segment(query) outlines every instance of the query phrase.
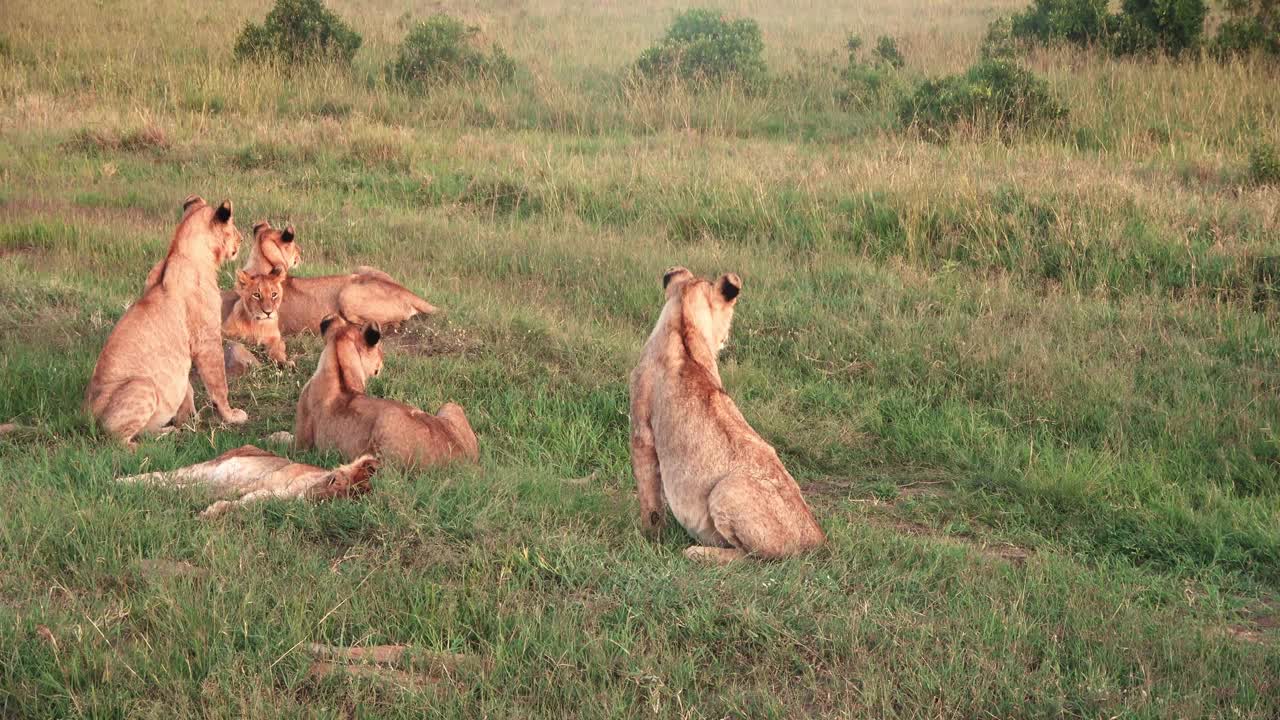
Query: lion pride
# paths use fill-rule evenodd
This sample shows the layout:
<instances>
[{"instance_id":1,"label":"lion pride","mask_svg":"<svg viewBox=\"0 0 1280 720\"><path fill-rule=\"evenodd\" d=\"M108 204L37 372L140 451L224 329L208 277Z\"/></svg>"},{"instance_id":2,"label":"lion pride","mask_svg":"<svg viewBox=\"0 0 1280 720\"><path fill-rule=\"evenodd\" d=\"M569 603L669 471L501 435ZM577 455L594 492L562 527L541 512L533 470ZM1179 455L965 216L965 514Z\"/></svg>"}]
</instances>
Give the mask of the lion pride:
<instances>
[{"instance_id":1,"label":"lion pride","mask_svg":"<svg viewBox=\"0 0 1280 720\"><path fill-rule=\"evenodd\" d=\"M175 232L166 258L153 270L143 297L128 308L111 332L98 359L86 393L86 406L102 428L131 448L136 435L142 431L155 432L170 422L181 423L194 412L193 392L189 376L193 361L215 408L226 423L242 423L248 418L244 411L230 406L224 370L220 328L221 295L216 282L219 264L236 258L242 238L234 223L229 199L215 209L195 194L184 201L184 215Z\"/></svg>"},{"instance_id":2,"label":"lion pride","mask_svg":"<svg viewBox=\"0 0 1280 720\"><path fill-rule=\"evenodd\" d=\"M461 406L447 402L434 416L398 401L372 397L365 393L367 380L380 372L383 364L380 330L376 324L354 324L336 316L329 316L319 326L326 343L314 374L303 388L297 405L294 435L296 449L337 449L348 461L368 452L404 466L430 466L457 460L478 460L478 446L476 437Z\"/></svg>"},{"instance_id":3,"label":"lion pride","mask_svg":"<svg viewBox=\"0 0 1280 720\"><path fill-rule=\"evenodd\" d=\"M716 359L728 339L734 308L743 282L735 274L725 274L713 282L695 277L689 270L677 266L663 275L666 303L630 379L630 441L633 469L637 483L642 526L651 533L665 524L665 504L688 533L703 544L685 550L690 559L723 562L747 555L778 559L823 545L825 537L795 483L771 446L754 431L723 388Z\"/></svg>"}]
</instances>

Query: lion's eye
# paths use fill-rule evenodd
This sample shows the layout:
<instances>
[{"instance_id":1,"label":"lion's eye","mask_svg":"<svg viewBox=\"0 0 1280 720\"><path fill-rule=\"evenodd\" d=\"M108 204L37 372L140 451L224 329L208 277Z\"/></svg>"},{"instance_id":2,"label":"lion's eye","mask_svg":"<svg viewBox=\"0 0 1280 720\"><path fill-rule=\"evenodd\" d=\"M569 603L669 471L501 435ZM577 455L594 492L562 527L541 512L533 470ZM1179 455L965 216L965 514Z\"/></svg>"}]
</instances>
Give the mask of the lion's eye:
<instances>
[{"instance_id":1,"label":"lion's eye","mask_svg":"<svg viewBox=\"0 0 1280 720\"><path fill-rule=\"evenodd\" d=\"M271 297L274 299L278 297L278 293L277 292L273 292Z\"/></svg>"},{"instance_id":2,"label":"lion's eye","mask_svg":"<svg viewBox=\"0 0 1280 720\"><path fill-rule=\"evenodd\" d=\"M253 299L259 300L261 299L261 295L258 293L254 293L253 295Z\"/></svg>"}]
</instances>

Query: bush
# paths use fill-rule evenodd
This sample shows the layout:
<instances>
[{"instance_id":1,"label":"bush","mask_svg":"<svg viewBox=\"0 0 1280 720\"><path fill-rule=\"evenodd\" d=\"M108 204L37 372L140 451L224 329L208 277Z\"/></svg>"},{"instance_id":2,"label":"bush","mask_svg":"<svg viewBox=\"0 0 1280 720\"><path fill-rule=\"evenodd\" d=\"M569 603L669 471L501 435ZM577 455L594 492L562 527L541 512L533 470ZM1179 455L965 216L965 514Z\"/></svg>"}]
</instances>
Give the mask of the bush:
<instances>
[{"instance_id":1,"label":"bush","mask_svg":"<svg viewBox=\"0 0 1280 720\"><path fill-rule=\"evenodd\" d=\"M695 84L737 82L749 88L758 86L765 78L766 68L763 58L763 42L757 22L748 18L728 20L718 10L693 9L677 16L661 41L644 51L637 62L636 68L641 75L653 79L676 77Z\"/></svg>"},{"instance_id":2,"label":"bush","mask_svg":"<svg viewBox=\"0 0 1280 720\"><path fill-rule=\"evenodd\" d=\"M888 36L880 36L877 41L877 45L874 51L877 61L896 69L902 68L905 64L905 60L899 49L895 38Z\"/></svg>"},{"instance_id":3,"label":"bush","mask_svg":"<svg viewBox=\"0 0 1280 720\"><path fill-rule=\"evenodd\" d=\"M514 76L516 65L500 46L494 44L491 54L487 54L473 45L480 28L465 25L462 21L444 14L437 14L413 27L400 46L397 58L388 65L387 74L396 81L426 86L447 83L467 79L483 78L501 82L508 81Z\"/></svg>"},{"instance_id":4,"label":"bush","mask_svg":"<svg viewBox=\"0 0 1280 720\"><path fill-rule=\"evenodd\" d=\"M867 62L861 58L862 39L857 34L850 34L847 39L848 62L841 74L845 86L837 96L841 104L846 106L857 105L868 107L887 98L895 97L901 90L902 83L897 71L905 65L905 59L899 50L895 39L888 36L879 36L876 47L871 53L873 61Z\"/></svg>"},{"instance_id":5,"label":"bush","mask_svg":"<svg viewBox=\"0 0 1280 720\"><path fill-rule=\"evenodd\" d=\"M899 112L902 122L935 139L946 139L957 126L966 125L995 129L1005 140L1018 131L1039 128L1050 128L1060 124L1068 112L1050 92L1047 82L1014 63L1006 60L983 60L962 74L923 82L913 95L902 101Z\"/></svg>"},{"instance_id":6,"label":"bush","mask_svg":"<svg viewBox=\"0 0 1280 720\"><path fill-rule=\"evenodd\" d=\"M1042 42L1065 41L1080 45L1087 45L1104 42L1110 35L1108 4L1107 0L1034 0L1033 5L1021 13L1015 14L1011 19L1011 30L1014 38Z\"/></svg>"},{"instance_id":7,"label":"bush","mask_svg":"<svg viewBox=\"0 0 1280 720\"><path fill-rule=\"evenodd\" d=\"M1119 14L1110 14L1107 0L1034 0L1033 6L1011 18L1011 33L1014 38L1044 43L1062 41L1084 46L1099 45L1118 55L1144 54L1161 51L1176 55L1200 47L1207 10L1204 0L1124 0Z\"/></svg>"},{"instance_id":8,"label":"bush","mask_svg":"<svg viewBox=\"0 0 1280 720\"><path fill-rule=\"evenodd\" d=\"M987 60L999 59L1010 60L1017 55L1017 43L1014 36L1012 19L1008 17L1002 17L994 21L989 25L980 47L980 59Z\"/></svg>"},{"instance_id":9,"label":"bush","mask_svg":"<svg viewBox=\"0 0 1280 720\"><path fill-rule=\"evenodd\" d=\"M1189 50L1195 50L1200 46L1207 10L1204 0L1124 0L1121 13L1114 21L1115 31L1112 38L1112 50L1118 54L1139 54L1161 50L1176 55Z\"/></svg>"},{"instance_id":10,"label":"bush","mask_svg":"<svg viewBox=\"0 0 1280 720\"><path fill-rule=\"evenodd\" d=\"M1280 0L1228 0L1225 4L1228 17L1220 26L1211 47L1215 55L1221 58L1260 50L1280 56Z\"/></svg>"},{"instance_id":11,"label":"bush","mask_svg":"<svg viewBox=\"0 0 1280 720\"><path fill-rule=\"evenodd\" d=\"M235 44L234 55L239 60L276 60L288 65L296 65L319 61L349 65L362 41L360 36L318 0L278 0L261 25L246 24Z\"/></svg>"},{"instance_id":12,"label":"bush","mask_svg":"<svg viewBox=\"0 0 1280 720\"><path fill-rule=\"evenodd\" d=\"M1249 178L1255 185L1271 185L1280 184L1280 155L1274 146L1265 143L1257 146L1250 152L1249 165Z\"/></svg>"}]
</instances>

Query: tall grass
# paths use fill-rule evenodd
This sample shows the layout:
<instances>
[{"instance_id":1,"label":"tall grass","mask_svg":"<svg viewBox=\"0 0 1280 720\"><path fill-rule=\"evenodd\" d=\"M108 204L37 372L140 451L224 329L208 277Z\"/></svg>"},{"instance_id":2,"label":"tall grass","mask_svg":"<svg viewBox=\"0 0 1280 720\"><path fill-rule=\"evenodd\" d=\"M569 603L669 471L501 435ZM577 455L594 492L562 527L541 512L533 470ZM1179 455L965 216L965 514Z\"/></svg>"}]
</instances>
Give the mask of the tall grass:
<instances>
[{"instance_id":1,"label":"tall grass","mask_svg":"<svg viewBox=\"0 0 1280 720\"><path fill-rule=\"evenodd\" d=\"M724 9L760 22L771 76L761 92L631 84L624 73L680 8L623 3L433 4L479 26L521 63L516 80L413 91L385 84L382 71L422 5L329 3L365 39L351 70L235 65L229 54L237 32L270 4L76 4L19 0L0 13L0 418L24 427L1 437L0 716L372 715L507 716L996 716L1275 717L1280 550L1279 189L1249 180L1250 150L1280 140L1274 67L1259 60L1119 60L1072 49L1035 50L1024 60L1069 108L1066 130L999 139L974 128L939 145L902 130L888 104L863 111L839 104L845 35L898 37L909 80L964 71L989 21L1022 2L735 3ZM146 440L133 455L91 431L78 406L97 351L165 244L186 193L235 199L238 218L294 222L308 275L378 264L447 311L392 341L375 393L431 409L447 399L464 403L481 438L481 469L379 474L369 498L319 507L270 503L212 525L193 519L204 498L113 486L117 475L193 462L291 425L296 395L320 348L313 338L291 343L299 374L263 367L231 385L251 424ZM797 477L833 542L801 561L707 571L684 564L678 527L651 544L636 531L627 448L626 374L660 307L660 271L673 264L742 274L745 291L722 367L728 390ZM314 679L299 646L395 642L480 656L484 670L421 691L377 680ZM156 558L190 562L205 575L155 579L137 563Z\"/></svg>"}]
</instances>

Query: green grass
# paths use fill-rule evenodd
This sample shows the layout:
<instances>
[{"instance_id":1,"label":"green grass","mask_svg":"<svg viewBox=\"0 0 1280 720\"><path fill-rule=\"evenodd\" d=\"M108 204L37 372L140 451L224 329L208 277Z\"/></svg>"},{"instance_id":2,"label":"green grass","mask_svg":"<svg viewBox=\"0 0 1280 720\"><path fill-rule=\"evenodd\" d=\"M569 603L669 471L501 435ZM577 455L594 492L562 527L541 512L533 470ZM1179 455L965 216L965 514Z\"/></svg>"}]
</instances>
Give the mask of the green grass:
<instances>
[{"instance_id":1,"label":"green grass","mask_svg":"<svg viewBox=\"0 0 1280 720\"><path fill-rule=\"evenodd\" d=\"M246 20L261 21L267 2L231 2L218 10L17 2L0 38L0 418L24 426L0 439L0 717L346 716L537 717L1274 717L1280 714L1280 260L1277 188L1249 181L1249 148L1280 141L1274 69L1255 59L1228 63L1117 60L1061 49L1026 59L1070 108L1068 133L1012 140L961 133L944 146L896 128L891 113L840 106L839 51L847 31L899 37L910 78L956 73L970 64L988 20L1023 3L878 3L859 11L837 3L800 13L780 3L733 6L760 21L772 78L755 94L631 88L618 77L663 30L675 9L570 6L545 0L525 9L445 3L511 52L523 69L509 86L463 85L420 95L381 82L410 7L331 6L366 38L349 74L327 67L299 75L232 64L229 47ZM307 275L377 264L447 311L395 340L372 392L432 409L448 399L464 404L481 440L481 466L421 473L382 470L366 498L320 506L271 502L208 523L200 493L115 486L115 476L193 463L292 425L294 404L320 349L314 338L289 344L298 372L261 367L230 386L251 422L233 430L209 422L128 453L96 434L78 408L98 350L166 244L187 193L233 198L242 229L260 218L297 225ZM680 556L691 540L676 526L652 542L640 536L628 456L626 376L659 311L663 268L738 272L746 283L722 370L729 392L801 483L832 543L808 558L706 570ZM311 678L307 643L409 645L476 656L479 667L423 690L378 679ZM144 558L189 562L202 573L166 579L140 569ZM333 465L336 455L304 452L297 459Z\"/></svg>"}]
</instances>

